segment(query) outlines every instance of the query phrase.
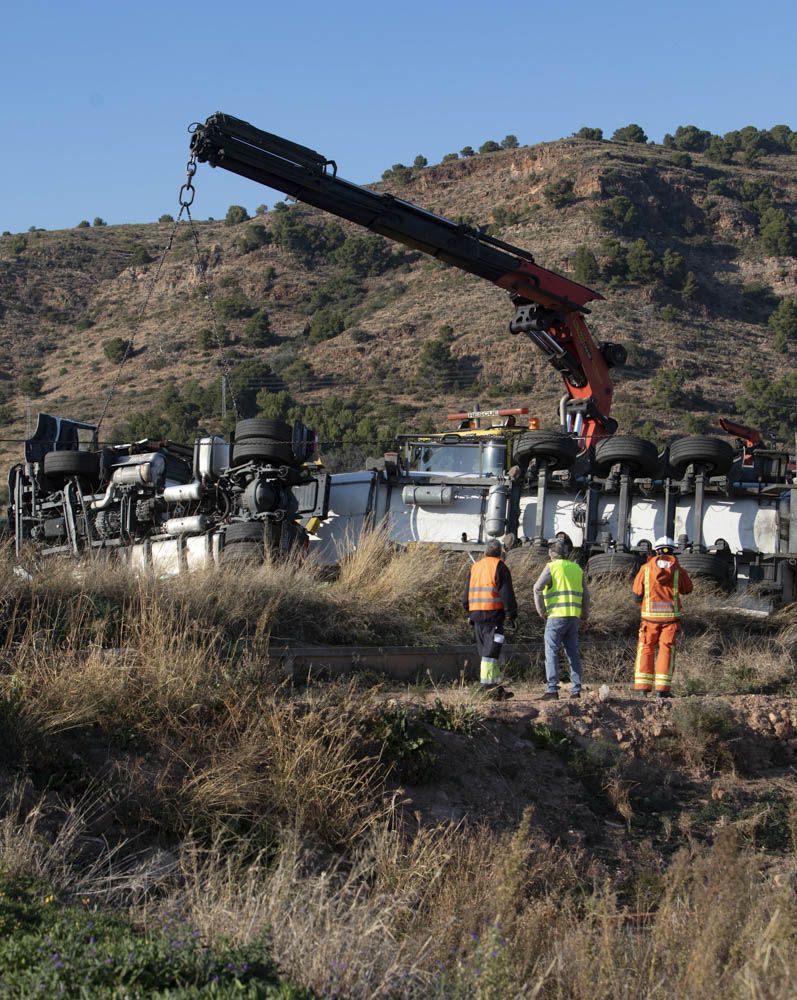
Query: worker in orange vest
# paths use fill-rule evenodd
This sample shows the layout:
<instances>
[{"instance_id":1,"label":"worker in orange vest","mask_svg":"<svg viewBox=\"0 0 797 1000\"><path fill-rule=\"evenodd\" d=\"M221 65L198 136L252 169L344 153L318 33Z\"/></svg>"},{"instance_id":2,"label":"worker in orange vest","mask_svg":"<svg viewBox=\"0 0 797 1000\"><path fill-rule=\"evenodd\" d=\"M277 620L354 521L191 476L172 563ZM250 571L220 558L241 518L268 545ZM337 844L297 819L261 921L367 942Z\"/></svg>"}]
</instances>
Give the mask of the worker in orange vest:
<instances>
[{"instance_id":1,"label":"worker in orange vest","mask_svg":"<svg viewBox=\"0 0 797 1000\"><path fill-rule=\"evenodd\" d=\"M513 625L517 615L517 604L510 571L503 560L503 545L495 538L486 544L484 557L472 564L463 599L463 605L473 626L477 649L480 656L480 683L486 689L492 689L493 693L509 695L501 686L505 631L505 624Z\"/></svg>"},{"instance_id":2,"label":"worker in orange vest","mask_svg":"<svg viewBox=\"0 0 797 1000\"><path fill-rule=\"evenodd\" d=\"M675 640L680 629L681 607L681 595L692 593L693 584L685 569L680 566L674 552L675 544L671 538L664 537L657 540L654 545L655 552L638 571L633 584L633 595L641 607L641 624L635 666L634 687L646 695L655 687L656 697L670 698L675 655Z\"/></svg>"}]
</instances>

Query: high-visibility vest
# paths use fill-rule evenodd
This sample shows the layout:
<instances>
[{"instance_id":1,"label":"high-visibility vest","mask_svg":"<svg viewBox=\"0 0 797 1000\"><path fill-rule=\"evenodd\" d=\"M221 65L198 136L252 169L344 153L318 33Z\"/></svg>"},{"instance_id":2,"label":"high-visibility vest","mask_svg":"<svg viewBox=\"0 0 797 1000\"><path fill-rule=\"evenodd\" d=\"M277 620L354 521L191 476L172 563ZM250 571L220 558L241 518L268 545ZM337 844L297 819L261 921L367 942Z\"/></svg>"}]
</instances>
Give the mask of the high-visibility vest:
<instances>
[{"instance_id":1,"label":"high-visibility vest","mask_svg":"<svg viewBox=\"0 0 797 1000\"><path fill-rule=\"evenodd\" d=\"M500 598L496 580L498 564L502 561L497 557L484 557L471 566L468 596L468 612L503 610L504 605Z\"/></svg>"},{"instance_id":2,"label":"high-visibility vest","mask_svg":"<svg viewBox=\"0 0 797 1000\"><path fill-rule=\"evenodd\" d=\"M655 562L655 558L648 561L644 567L643 596L641 615L643 619L652 621L661 620L671 621L681 617L681 612L679 596L679 567L674 568L672 587L660 587L656 585L655 577L651 581L651 561Z\"/></svg>"},{"instance_id":3,"label":"high-visibility vest","mask_svg":"<svg viewBox=\"0 0 797 1000\"><path fill-rule=\"evenodd\" d=\"M552 580L543 590L543 596L547 617L581 617L583 597L583 569L577 564L569 560L562 559L553 561L549 564Z\"/></svg>"}]
</instances>

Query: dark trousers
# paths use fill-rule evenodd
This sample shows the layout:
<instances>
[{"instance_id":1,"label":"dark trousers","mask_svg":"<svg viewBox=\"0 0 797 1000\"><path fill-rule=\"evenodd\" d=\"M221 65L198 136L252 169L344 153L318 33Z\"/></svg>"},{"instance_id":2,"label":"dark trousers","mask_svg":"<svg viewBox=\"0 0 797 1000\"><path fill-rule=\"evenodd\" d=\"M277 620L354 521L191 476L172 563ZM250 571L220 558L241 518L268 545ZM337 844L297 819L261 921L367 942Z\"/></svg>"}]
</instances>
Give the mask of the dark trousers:
<instances>
[{"instance_id":1,"label":"dark trousers","mask_svg":"<svg viewBox=\"0 0 797 1000\"><path fill-rule=\"evenodd\" d=\"M494 623L481 623L475 622L473 626L477 650L480 656L480 679L482 684L495 684L501 682L501 664L504 652L504 631L503 624L498 625Z\"/></svg>"}]
</instances>

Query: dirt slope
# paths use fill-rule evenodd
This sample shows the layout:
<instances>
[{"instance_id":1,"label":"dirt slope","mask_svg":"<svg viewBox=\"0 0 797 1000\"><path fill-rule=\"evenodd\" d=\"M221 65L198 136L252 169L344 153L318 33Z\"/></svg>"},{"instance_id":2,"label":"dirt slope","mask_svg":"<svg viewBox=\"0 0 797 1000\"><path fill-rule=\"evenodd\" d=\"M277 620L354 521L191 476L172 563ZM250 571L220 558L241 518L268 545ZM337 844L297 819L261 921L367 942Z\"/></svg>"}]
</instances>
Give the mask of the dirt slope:
<instances>
[{"instance_id":1,"label":"dirt slope","mask_svg":"<svg viewBox=\"0 0 797 1000\"><path fill-rule=\"evenodd\" d=\"M591 321L596 337L624 342L630 351L630 366L618 376L617 413L626 429L650 419L660 434L684 425L684 409L704 422L735 412L739 384L754 371L774 378L786 372L793 357L775 351L766 319L779 299L797 291L797 260L762 250L749 186L765 184L775 204L792 213L797 202L797 157L766 156L756 169L709 164L700 153L684 168L664 147L566 140L483 155L422 169L407 185L377 184L430 209L475 223L492 223L499 236L532 250L542 265L568 272L577 246L591 247L605 273L593 282L606 298L595 306ZM201 222L198 233L214 296L220 299L234 290L270 316L274 344L258 350L245 344L245 316L224 318L237 360L257 357L273 366L279 384L303 401L334 393L407 402L437 421L446 408L478 399L528 404L549 423L562 388L558 378L524 339L506 335L510 306L501 290L426 259L396 258L384 273L362 277L356 299L345 303L345 331L312 345L304 332L318 309L311 297L350 273L324 257L309 265L273 242L247 253L240 243L248 226ZM26 395L33 395L32 408L96 418L116 370L102 350L109 338L135 336L135 348L110 413L111 422L152 403L158 390L191 377L207 384L219 376L214 352L197 348L197 333L209 323L189 232L180 229L141 325L136 322L157 265L143 262L142 250L155 259L168 240L170 225L153 223L32 233L0 238L0 366L9 399L5 439L23 435ZM659 278L608 281L605 239L616 239L626 247L643 238L659 259L667 248L679 252L700 286L693 301ZM446 324L454 329L451 351L461 385L450 391L425 388L417 382L419 350ZM637 220L622 233L600 224L595 211L620 195L632 202ZM686 374L688 392L675 406L653 393L653 380L658 370L673 367ZM553 207L549 189L562 181L573 186L564 206ZM196 211L201 212L202 189L215 183L211 170L199 171ZM17 385L21 376L32 373L43 379L38 395ZM298 358L312 364L312 377L298 380L289 366ZM271 232L275 223L273 211L255 220ZM305 217L316 228L327 219L311 211ZM252 205L266 193L252 184ZM219 415L203 414L205 427Z\"/></svg>"}]
</instances>

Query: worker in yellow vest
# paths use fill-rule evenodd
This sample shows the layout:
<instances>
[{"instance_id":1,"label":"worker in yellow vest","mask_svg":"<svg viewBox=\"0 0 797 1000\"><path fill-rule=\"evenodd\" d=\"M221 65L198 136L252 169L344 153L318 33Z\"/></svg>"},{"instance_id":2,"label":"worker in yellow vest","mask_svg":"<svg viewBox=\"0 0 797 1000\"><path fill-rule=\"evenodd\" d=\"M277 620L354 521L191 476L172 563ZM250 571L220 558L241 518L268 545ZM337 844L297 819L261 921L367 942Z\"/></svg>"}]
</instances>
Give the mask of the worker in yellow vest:
<instances>
[{"instance_id":1,"label":"worker in yellow vest","mask_svg":"<svg viewBox=\"0 0 797 1000\"><path fill-rule=\"evenodd\" d=\"M541 700L558 700L558 662L560 650L563 646L570 665L571 699L581 698L582 666L579 647L579 630L586 627L589 611L589 593L582 568L570 559L572 548L567 539L558 537L549 547L549 562L538 578L534 586L534 599L537 612L546 621L544 639L547 688Z\"/></svg>"},{"instance_id":2,"label":"worker in yellow vest","mask_svg":"<svg viewBox=\"0 0 797 1000\"><path fill-rule=\"evenodd\" d=\"M503 545L495 538L487 543L483 558L472 564L463 599L463 605L473 626L477 650L480 656L480 681L482 687L512 696L501 687L505 636L505 624L513 625L517 615L517 604L510 571L503 560Z\"/></svg>"},{"instance_id":3,"label":"worker in yellow vest","mask_svg":"<svg viewBox=\"0 0 797 1000\"><path fill-rule=\"evenodd\" d=\"M655 685L655 697L666 698L671 697L672 678L675 659L675 641L680 629L681 609L681 595L691 593L693 588L691 579L674 554L675 544L671 538L663 537L655 541L653 554L638 571L632 589L635 600L641 604L641 624L635 666L634 688L647 696Z\"/></svg>"}]
</instances>

